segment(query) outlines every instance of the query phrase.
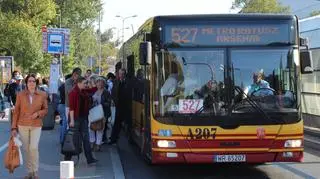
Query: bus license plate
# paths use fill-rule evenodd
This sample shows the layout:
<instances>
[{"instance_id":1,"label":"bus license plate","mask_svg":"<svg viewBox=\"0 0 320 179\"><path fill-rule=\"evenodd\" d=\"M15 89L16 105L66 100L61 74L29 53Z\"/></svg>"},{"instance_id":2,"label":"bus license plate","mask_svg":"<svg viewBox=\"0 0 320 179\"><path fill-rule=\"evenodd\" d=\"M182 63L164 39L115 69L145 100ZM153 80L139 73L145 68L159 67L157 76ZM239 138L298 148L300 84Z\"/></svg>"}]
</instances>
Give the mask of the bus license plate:
<instances>
[{"instance_id":1,"label":"bus license plate","mask_svg":"<svg viewBox=\"0 0 320 179\"><path fill-rule=\"evenodd\" d=\"M215 156L214 157L214 162L245 162L246 160L246 156L244 155L217 155Z\"/></svg>"}]
</instances>

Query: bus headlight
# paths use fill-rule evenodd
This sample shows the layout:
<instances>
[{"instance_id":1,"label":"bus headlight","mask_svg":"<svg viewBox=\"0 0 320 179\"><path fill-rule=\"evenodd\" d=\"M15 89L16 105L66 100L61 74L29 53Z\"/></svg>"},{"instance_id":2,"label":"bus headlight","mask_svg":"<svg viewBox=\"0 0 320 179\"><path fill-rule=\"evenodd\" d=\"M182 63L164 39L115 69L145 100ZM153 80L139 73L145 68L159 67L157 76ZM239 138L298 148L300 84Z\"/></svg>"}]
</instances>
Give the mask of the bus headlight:
<instances>
[{"instance_id":1,"label":"bus headlight","mask_svg":"<svg viewBox=\"0 0 320 179\"><path fill-rule=\"evenodd\" d=\"M289 140L285 141L284 146L284 147L289 148L295 148L303 146L302 145L302 140L300 139L296 139L298 140Z\"/></svg>"},{"instance_id":2,"label":"bus headlight","mask_svg":"<svg viewBox=\"0 0 320 179\"><path fill-rule=\"evenodd\" d=\"M176 145L175 141L161 140L157 141L157 143L158 147L163 148L175 148L176 146Z\"/></svg>"}]
</instances>

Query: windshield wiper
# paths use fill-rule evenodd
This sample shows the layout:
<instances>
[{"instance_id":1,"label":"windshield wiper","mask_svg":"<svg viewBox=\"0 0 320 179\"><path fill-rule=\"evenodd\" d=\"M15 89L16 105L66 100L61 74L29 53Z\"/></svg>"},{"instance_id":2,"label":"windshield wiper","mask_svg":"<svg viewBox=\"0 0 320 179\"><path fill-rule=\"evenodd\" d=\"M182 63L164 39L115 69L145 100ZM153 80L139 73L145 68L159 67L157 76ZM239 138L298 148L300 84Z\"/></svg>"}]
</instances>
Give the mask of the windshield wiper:
<instances>
[{"instance_id":1,"label":"windshield wiper","mask_svg":"<svg viewBox=\"0 0 320 179\"><path fill-rule=\"evenodd\" d=\"M289 42L272 42L266 45L269 46L282 46L295 45Z\"/></svg>"},{"instance_id":2,"label":"windshield wiper","mask_svg":"<svg viewBox=\"0 0 320 179\"><path fill-rule=\"evenodd\" d=\"M260 105L244 92L240 87L236 86L234 87L237 92L245 96L249 104L260 113L264 115L266 119L267 118L269 120L271 120L270 116L264 111Z\"/></svg>"}]
</instances>

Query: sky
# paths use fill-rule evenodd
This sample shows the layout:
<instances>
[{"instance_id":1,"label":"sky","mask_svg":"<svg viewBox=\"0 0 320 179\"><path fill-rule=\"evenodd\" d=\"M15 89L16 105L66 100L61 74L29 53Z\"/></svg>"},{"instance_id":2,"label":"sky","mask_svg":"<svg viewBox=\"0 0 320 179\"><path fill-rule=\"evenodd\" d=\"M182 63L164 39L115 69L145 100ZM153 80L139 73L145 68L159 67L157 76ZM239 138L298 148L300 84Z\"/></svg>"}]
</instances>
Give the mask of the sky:
<instances>
[{"instance_id":1,"label":"sky","mask_svg":"<svg viewBox=\"0 0 320 179\"><path fill-rule=\"evenodd\" d=\"M137 17L133 18L129 18L125 20L124 27L128 27L130 28L125 30L125 40L129 39L133 34L133 29L135 33L139 27L148 19L151 17L159 15L166 15L189 14L216 14L235 13L230 9L234 0L171 0L103 0L104 4L103 9L103 15L101 25L101 30L103 33L106 29L115 27L116 29L113 30L114 34L114 39L116 39L119 31L119 38L122 34L122 22L121 18L114 17L118 15L123 17L127 17L137 15Z\"/></svg>"}]
</instances>

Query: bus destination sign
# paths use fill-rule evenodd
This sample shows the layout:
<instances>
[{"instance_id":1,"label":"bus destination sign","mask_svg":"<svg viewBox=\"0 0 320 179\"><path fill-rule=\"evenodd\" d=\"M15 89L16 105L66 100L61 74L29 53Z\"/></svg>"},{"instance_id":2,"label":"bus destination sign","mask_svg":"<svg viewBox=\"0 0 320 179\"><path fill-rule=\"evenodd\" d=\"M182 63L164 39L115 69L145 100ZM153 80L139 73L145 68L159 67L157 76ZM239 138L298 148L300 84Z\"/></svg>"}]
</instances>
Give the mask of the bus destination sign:
<instances>
[{"instance_id":1,"label":"bus destination sign","mask_svg":"<svg viewBox=\"0 0 320 179\"><path fill-rule=\"evenodd\" d=\"M289 24L220 24L215 25L166 25L165 30L165 40L167 44L177 44L181 46L189 46L202 45L207 46L224 45L228 46L237 45L265 45L274 42L290 42L290 33Z\"/></svg>"}]
</instances>

